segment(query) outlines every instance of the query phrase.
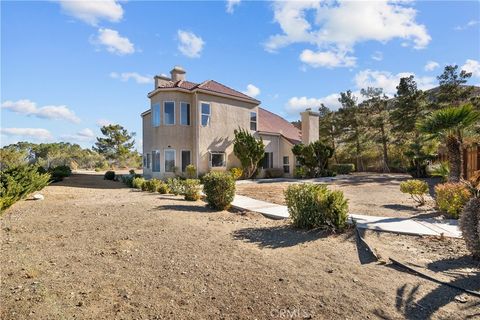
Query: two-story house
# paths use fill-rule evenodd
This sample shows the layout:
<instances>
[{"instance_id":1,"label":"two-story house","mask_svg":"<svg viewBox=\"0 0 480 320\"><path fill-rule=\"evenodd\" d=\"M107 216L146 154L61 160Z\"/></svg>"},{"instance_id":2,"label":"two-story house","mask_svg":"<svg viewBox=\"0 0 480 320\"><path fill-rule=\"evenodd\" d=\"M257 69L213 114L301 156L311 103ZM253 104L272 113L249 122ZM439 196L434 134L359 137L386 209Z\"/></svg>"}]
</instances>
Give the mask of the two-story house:
<instances>
[{"instance_id":1,"label":"two-story house","mask_svg":"<svg viewBox=\"0 0 480 320\"><path fill-rule=\"evenodd\" d=\"M201 174L213 170L227 170L233 167L241 167L240 162L233 153L234 129L241 128L249 130L258 137L262 137L265 145L265 156L262 162L262 169L281 168L286 176L291 176L295 167L295 160L291 150L293 145L301 142L308 143L318 139L318 114L308 111L302 112L302 122L303 134L293 125L281 117L261 107L259 101L213 80L209 80L199 83L194 83L186 80L186 71L177 65L171 71L171 77L161 76L154 76L154 90L148 93L152 107L141 114L143 123L143 138L144 176L149 177L166 178L185 171L186 165L193 164L197 169L197 173Z\"/></svg>"}]
</instances>

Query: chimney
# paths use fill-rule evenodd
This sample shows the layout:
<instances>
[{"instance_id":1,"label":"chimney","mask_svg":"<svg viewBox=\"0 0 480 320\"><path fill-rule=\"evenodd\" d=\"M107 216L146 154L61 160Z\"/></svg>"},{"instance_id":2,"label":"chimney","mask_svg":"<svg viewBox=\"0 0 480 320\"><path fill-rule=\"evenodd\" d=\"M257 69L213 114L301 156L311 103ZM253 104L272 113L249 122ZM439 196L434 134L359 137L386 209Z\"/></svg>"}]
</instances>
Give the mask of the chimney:
<instances>
[{"instance_id":1,"label":"chimney","mask_svg":"<svg viewBox=\"0 0 480 320\"><path fill-rule=\"evenodd\" d=\"M308 109L301 113L301 128L302 144L308 144L315 141L319 140L319 113L311 111L309 107Z\"/></svg>"},{"instance_id":2,"label":"chimney","mask_svg":"<svg viewBox=\"0 0 480 320\"><path fill-rule=\"evenodd\" d=\"M159 75L154 76L154 89L161 87L165 87L165 84L169 83L171 80L167 75L163 74Z\"/></svg>"},{"instance_id":3,"label":"chimney","mask_svg":"<svg viewBox=\"0 0 480 320\"><path fill-rule=\"evenodd\" d=\"M179 66L176 66L170 71L171 75L171 79L174 83L175 82L182 80L185 80L185 76L186 72L183 68Z\"/></svg>"}]
</instances>

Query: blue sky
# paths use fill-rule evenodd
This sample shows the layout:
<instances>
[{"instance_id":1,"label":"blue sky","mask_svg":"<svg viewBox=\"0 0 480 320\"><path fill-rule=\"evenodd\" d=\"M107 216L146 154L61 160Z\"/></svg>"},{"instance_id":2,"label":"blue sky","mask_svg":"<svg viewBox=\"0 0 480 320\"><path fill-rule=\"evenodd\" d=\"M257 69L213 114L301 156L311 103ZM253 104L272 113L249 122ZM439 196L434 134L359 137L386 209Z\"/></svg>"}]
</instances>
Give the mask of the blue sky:
<instances>
[{"instance_id":1,"label":"blue sky","mask_svg":"<svg viewBox=\"0 0 480 320\"><path fill-rule=\"evenodd\" d=\"M137 142L141 143L141 124L140 113L150 107L146 94L153 89L151 81L154 74L168 73L174 65L181 65L187 70L187 79L196 82L213 79L251 95L262 101L262 106L291 120L297 119L299 110L324 103L332 109L338 108L337 93L349 89L355 92L366 86L381 86L389 94L393 94L399 77L414 73L421 88L436 86L436 77L446 64L456 64L473 74L470 84L480 84L480 1L394 1L292 2L228 1L195 2L109 1L48 1L43 2L1 1L1 145L22 141L68 141L91 147L103 123L118 123L138 133Z\"/></svg>"}]
</instances>

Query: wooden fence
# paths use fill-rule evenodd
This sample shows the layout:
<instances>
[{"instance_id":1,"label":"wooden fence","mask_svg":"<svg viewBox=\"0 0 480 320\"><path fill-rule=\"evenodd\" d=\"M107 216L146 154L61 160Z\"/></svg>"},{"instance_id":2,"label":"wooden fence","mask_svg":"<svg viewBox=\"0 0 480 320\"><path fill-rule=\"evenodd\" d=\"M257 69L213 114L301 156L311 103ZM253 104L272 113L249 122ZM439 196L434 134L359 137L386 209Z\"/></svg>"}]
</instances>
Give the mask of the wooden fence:
<instances>
[{"instance_id":1,"label":"wooden fence","mask_svg":"<svg viewBox=\"0 0 480 320\"><path fill-rule=\"evenodd\" d=\"M464 169L463 167L464 177L467 179L471 177L475 171L480 170L480 145L476 144L473 145L468 147L464 149L463 156L463 163Z\"/></svg>"}]
</instances>

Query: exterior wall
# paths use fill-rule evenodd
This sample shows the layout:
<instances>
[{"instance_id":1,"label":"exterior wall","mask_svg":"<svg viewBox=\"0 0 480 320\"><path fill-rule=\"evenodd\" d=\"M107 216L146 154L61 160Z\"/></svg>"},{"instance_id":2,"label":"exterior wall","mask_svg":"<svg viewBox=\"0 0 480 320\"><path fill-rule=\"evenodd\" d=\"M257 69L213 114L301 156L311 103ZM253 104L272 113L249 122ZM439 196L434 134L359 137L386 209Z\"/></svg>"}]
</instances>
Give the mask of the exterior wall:
<instances>
[{"instance_id":1,"label":"exterior wall","mask_svg":"<svg viewBox=\"0 0 480 320\"><path fill-rule=\"evenodd\" d=\"M280 152L281 156L280 160L281 162L281 166L280 166L283 170L283 156L288 156L289 158L289 168L290 173L288 174L283 173L285 177L293 177L294 175L294 171L296 167L296 160L294 155L292 151L293 145L291 142L286 139L282 137L281 136L280 145Z\"/></svg>"},{"instance_id":2,"label":"exterior wall","mask_svg":"<svg viewBox=\"0 0 480 320\"><path fill-rule=\"evenodd\" d=\"M226 168L215 168L211 169L222 171L234 167L240 167L241 163L235 156L233 152L234 130L239 128L250 130L250 112L257 112L257 120L258 118L258 106L254 104L216 96L199 93L197 97L197 112L196 117L200 122L201 110L200 106L202 102L206 103L210 103L210 109L211 113L209 126L203 127L199 121L197 137L198 135L198 161L196 165L198 173L205 173L211 170L209 163L209 152L212 151L226 152Z\"/></svg>"}]
</instances>

